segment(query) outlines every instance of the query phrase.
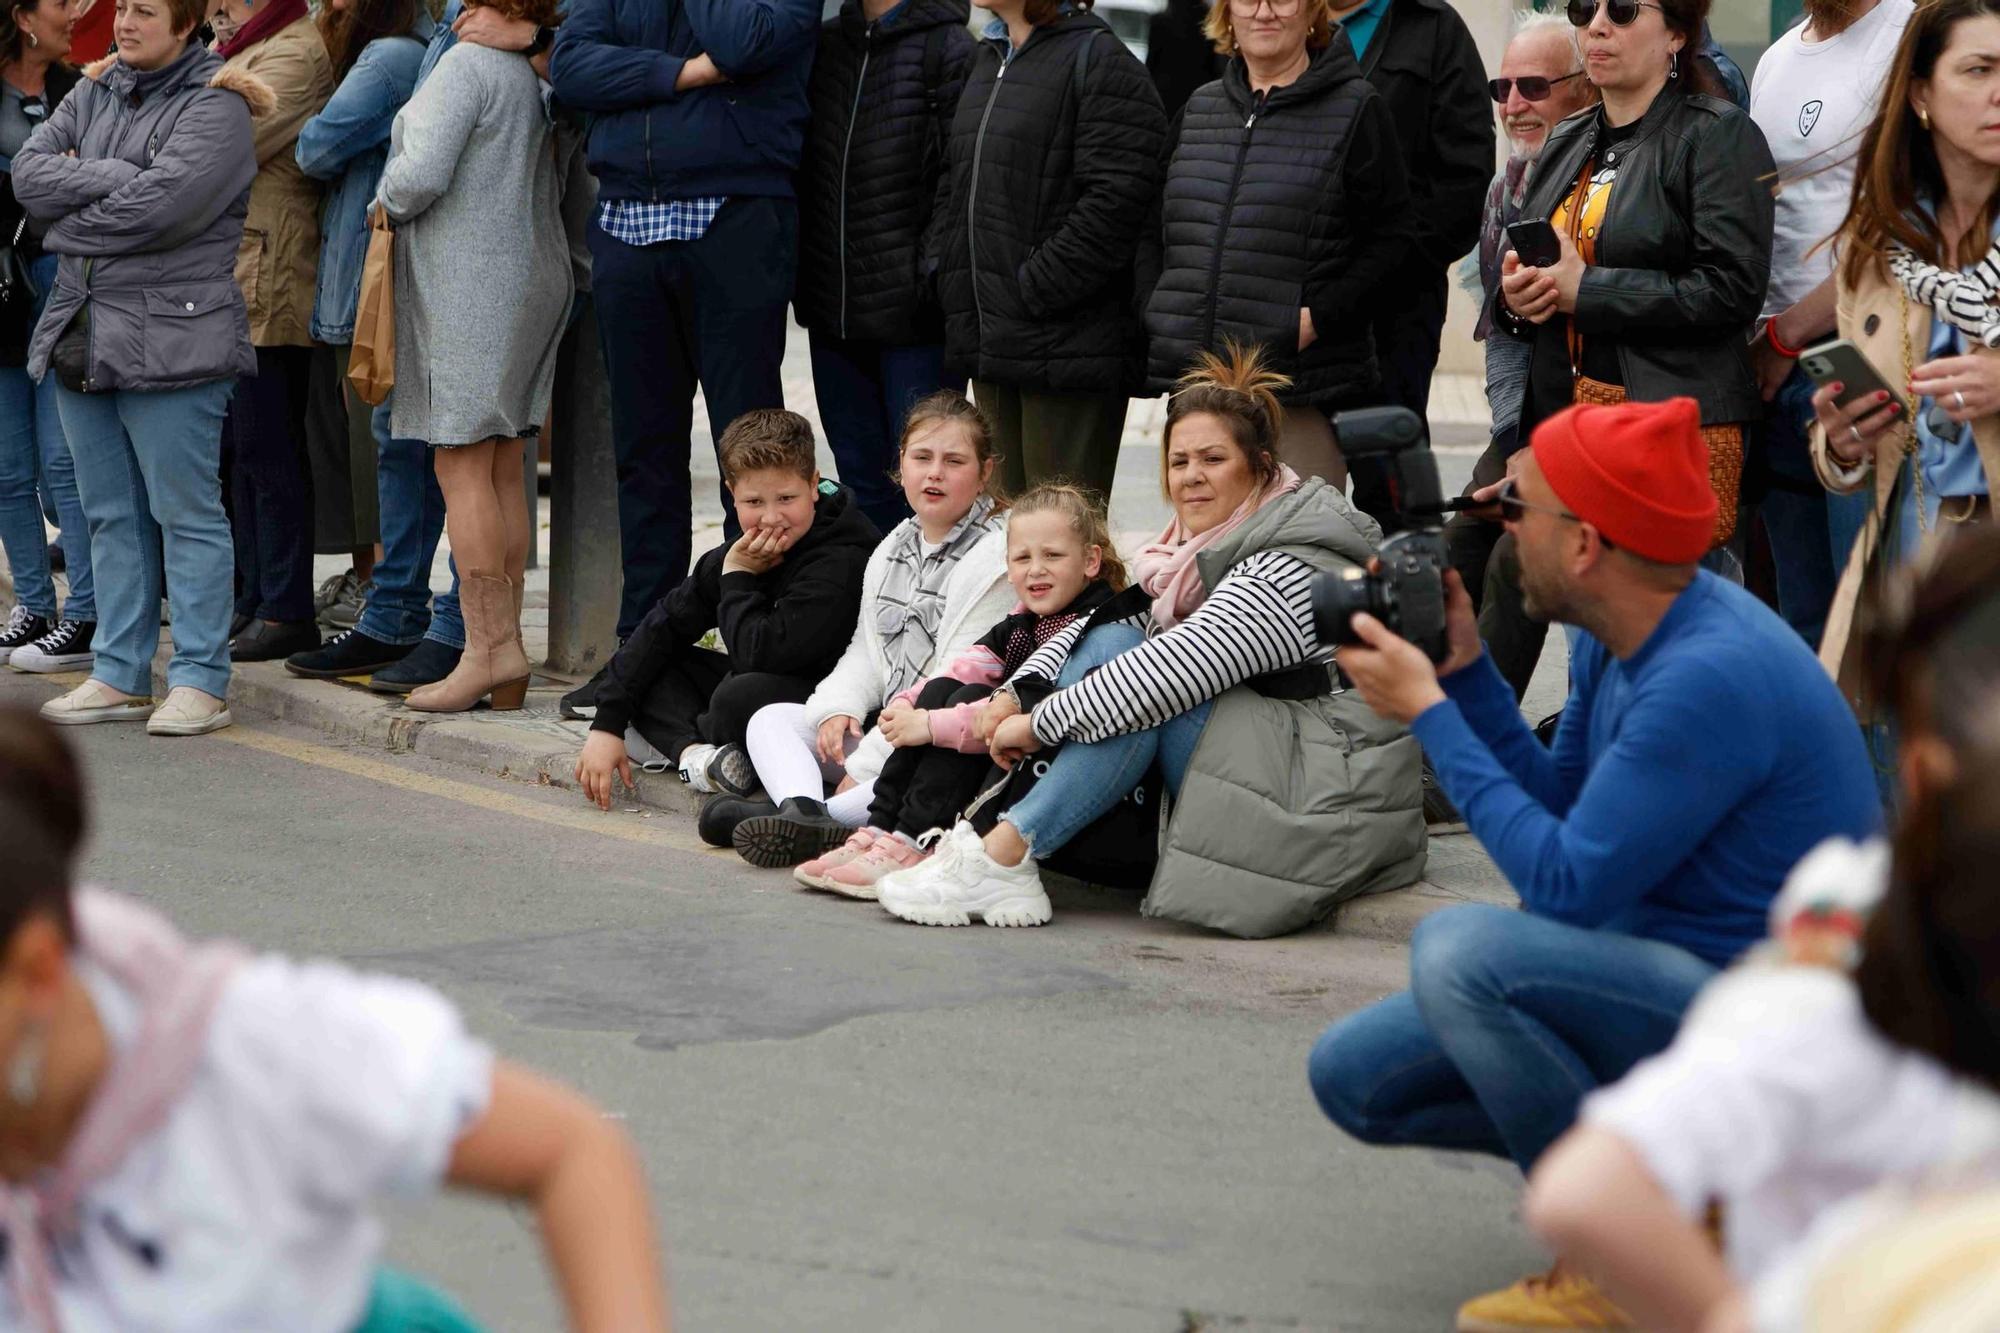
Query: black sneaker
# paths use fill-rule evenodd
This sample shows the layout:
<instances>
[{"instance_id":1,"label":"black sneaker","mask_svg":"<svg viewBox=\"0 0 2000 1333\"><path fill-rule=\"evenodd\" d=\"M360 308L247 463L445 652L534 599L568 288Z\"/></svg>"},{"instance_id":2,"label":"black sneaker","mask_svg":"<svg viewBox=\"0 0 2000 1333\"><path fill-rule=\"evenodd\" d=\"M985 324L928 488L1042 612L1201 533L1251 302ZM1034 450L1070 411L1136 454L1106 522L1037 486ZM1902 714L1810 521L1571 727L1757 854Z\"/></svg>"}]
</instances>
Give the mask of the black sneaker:
<instances>
[{"instance_id":1,"label":"black sneaker","mask_svg":"<svg viewBox=\"0 0 2000 1333\"><path fill-rule=\"evenodd\" d=\"M562 696L559 703L561 717L574 720L593 720L596 714L598 690L608 674L611 662L607 659L606 663L584 684Z\"/></svg>"},{"instance_id":2,"label":"black sneaker","mask_svg":"<svg viewBox=\"0 0 2000 1333\"><path fill-rule=\"evenodd\" d=\"M462 654L462 649L426 638L397 662L374 673L367 683L371 691L388 694L406 695L416 688L442 680L456 668Z\"/></svg>"},{"instance_id":3,"label":"black sneaker","mask_svg":"<svg viewBox=\"0 0 2000 1333\"><path fill-rule=\"evenodd\" d=\"M356 629L348 629L318 649L295 654L285 660L285 668L293 675L309 679L332 679L370 675L397 663L410 654L415 645L395 645L378 640Z\"/></svg>"},{"instance_id":4,"label":"black sneaker","mask_svg":"<svg viewBox=\"0 0 2000 1333\"><path fill-rule=\"evenodd\" d=\"M94 662L93 642L96 623L63 619L49 632L31 643L14 650L7 663L15 670L30 673L51 673L91 666Z\"/></svg>"},{"instance_id":5,"label":"black sneaker","mask_svg":"<svg viewBox=\"0 0 2000 1333\"><path fill-rule=\"evenodd\" d=\"M322 636L316 621L271 622L258 619L230 641L229 651L232 662L257 662L287 659L296 654L313 651L322 646Z\"/></svg>"},{"instance_id":6,"label":"black sneaker","mask_svg":"<svg viewBox=\"0 0 2000 1333\"><path fill-rule=\"evenodd\" d=\"M734 831L747 818L777 814L777 807L767 800L742 798L728 793L716 793L704 802L698 818L698 833L704 842L713 847L731 847Z\"/></svg>"},{"instance_id":7,"label":"black sneaker","mask_svg":"<svg viewBox=\"0 0 2000 1333\"><path fill-rule=\"evenodd\" d=\"M846 842L854 831L831 817L822 803L805 798L788 798L771 814L744 818L733 831L732 844L746 861L763 868L789 868L816 858Z\"/></svg>"},{"instance_id":8,"label":"black sneaker","mask_svg":"<svg viewBox=\"0 0 2000 1333\"><path fill-rule=\"evenodd\" d=\"M0 628L0 661L10 661L13 653L49 633L55 627L45 618L32 613L17 604L13 609L4 626Z\"/></svg>"}]
</instances>

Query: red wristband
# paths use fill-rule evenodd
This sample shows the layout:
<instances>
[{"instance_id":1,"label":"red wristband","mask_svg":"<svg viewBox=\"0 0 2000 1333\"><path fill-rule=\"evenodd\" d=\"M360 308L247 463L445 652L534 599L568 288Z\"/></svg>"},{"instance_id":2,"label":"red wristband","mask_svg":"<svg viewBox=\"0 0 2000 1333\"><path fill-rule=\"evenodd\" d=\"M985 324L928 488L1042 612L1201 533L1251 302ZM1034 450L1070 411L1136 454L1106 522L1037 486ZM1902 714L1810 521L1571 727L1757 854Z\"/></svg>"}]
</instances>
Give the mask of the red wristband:
<instances>
[{"instance_id":1,"label":"red wristband","mask_svg":"<svg viewBox=\"0 0 2000 1333\"><path fill-rule=\"evenodd\" d=\"M1765 339L1780 356L1789 360L1797 360L1801 354L1802 349L1787 348L1779 339L1775 330L1776 321L1775 317L1766 323L1764 333Z\"/></svg>"}]
</instances>

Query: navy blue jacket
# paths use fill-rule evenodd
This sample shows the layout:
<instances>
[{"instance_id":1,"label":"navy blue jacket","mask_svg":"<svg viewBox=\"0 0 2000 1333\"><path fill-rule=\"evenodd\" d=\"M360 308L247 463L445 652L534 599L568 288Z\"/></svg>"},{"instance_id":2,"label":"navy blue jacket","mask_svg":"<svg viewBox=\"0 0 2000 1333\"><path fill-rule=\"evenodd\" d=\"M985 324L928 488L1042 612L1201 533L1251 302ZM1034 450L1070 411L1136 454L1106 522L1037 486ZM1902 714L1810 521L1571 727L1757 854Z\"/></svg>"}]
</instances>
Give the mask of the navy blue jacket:
<instances>
[{"instance_id":1,"label":"navy blue jacket","mask_svg":"<svg viewBox=\"0 0 2000 1333\"><path fill-rule=\"evenodd\" d=\"M552 81L560 102L589 114L588 166L599 182L600 198L654 200L724 196L791 196L808 116L807 82L821 16L821 0L572 0L552 54ZM685 61L705 52L730 82L680 93L674 86Z\"/></svg>"}]
</instances>

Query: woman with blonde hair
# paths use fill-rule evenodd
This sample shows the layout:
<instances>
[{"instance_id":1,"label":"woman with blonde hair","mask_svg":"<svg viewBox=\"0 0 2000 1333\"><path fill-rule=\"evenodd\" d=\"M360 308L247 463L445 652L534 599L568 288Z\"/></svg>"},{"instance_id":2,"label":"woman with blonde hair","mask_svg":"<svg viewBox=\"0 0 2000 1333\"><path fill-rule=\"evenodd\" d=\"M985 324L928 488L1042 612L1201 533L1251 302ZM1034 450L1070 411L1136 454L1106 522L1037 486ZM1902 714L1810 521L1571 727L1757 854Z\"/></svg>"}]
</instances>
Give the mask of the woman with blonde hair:
<instances>
[{"instance_id":1,"label":"woman with blonde hair","mask_svg":"<svg viewBox=\"0 0 2000 1333\"><path fill-rule=\"evenodd\" d=\"M1385 401L1371 324L1377 301L1405 267L1408 185L1387 106L1367 79L1348 42L1332 40L1337 29L1328 0L1222 0L1210 9L1205 29L1228 62L1222 78L1196 91L1181 115L1166 174L1159 222L1142 244L1142 266L1149 255L1159 271L1146 306L1150 390L1168 393L1195 353L1219 350L1228 339L1262 347L1265 364L1287 376L1277 457L1300 473L1344 487L1347 473L1331 428L1331 411Z\"/></svg>"},{"instance_id":2,"label":"woman with blonde hair","mask_svg":"<svg viewBox=\"0 0 2000 1333\"><path fill-rule=\"evenodd\" d=\"M1124 638L1074 625L1039 650L992 701L982 722L995 758L1008 763L1061 743L1047 773L983 838L961 820L929 861L880 881L879 900L893 915L924 925L1039 925L1053 915L1037 864L1113 808L1157 764L1176 805L1143 911L1248 937L1276 935L1309 925L1355 894L1403 886L1421 876L1425 855L1419 749L1407 732L1343 690L1314 626L1312 587L1317 575L1362 567L1373 555L1380 529L1322 479L1303 480L1275 456L1287 378L1266 369L1261 351L1231 346L1227 359L1203 352L1168 405L1161 476L1175 513L1167 529L1132 560L1134 580L1148 600ZM1023 682L1037 679L1057 686L1024 712Z\"/></svg>"},{"instance_id":3,"label":"woman with blonde hair","mask_svg":"<svg viewBox=\"0 0 2000 1333\"><path fill-rule=\"evenodd\" d=\"M590 189L578 141L558 133L546 114L536 73L525 56L463 41L449 49L397 116L377 201L395 227L397 372L391 412L393 436L430 442L446 508L446 524L459 574L468 646L447 678L411 691L406 705L421 711L464 712L488 696L496 709L521 708L530 672L518 629L530 534L523 504L523 439L536 436L549 412L558 348L575 290L569 221L582 211L562 207L567 192ZM483 7L546 27L558 23L555 0L506 0Z\"/></svg>"},{"instance_id":4,"label":"woman with blonde hair","mask_svg":"<svg viewBox=\"0 0 2000 1333\"><path fill-rule=\"evenodd\" d=\"M1982 54L2000 49L2000 0L1936 0L1911 16L1886 80L1881 111L1861 143L1852 205L1837 237L1837 332L1855 344L1889 387L1852 397L1845 383L1826 384L1812 396L1817 420L1810 443L1820 479L1836 494L1860 492L1873 474L1874 514L1858 536L1828 618L1820 656L1859 708L1870 708L1857 686L1852 627L1863 585L1910 557L1924 533L1958 524L1990 522L1990 480L2000 469L2000 177L2000 143L1991 131L1995 79Z\"/></svg>"}]
</instances>

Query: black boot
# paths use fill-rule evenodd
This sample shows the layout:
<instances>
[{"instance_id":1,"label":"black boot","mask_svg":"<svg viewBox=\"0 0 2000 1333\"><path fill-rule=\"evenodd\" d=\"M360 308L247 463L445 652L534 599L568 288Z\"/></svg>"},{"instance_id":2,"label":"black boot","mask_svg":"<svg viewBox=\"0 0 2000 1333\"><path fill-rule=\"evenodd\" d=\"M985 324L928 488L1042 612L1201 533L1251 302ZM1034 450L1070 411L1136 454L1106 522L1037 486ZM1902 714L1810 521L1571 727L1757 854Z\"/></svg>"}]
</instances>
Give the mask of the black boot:
<instances>
[{"instance_id":1,"label":"black boot","mask_svg":"<svg viewBox=\"0 0 2000 1333\"><path fill-rule=\"evenodd\" d=\"M854 831L831 817L823 803L805 798L788 798L772 814L747 818L736 826L731 842L746 861L763 868L788 868L816 858L845 843Z\"/></svg>"},{"instance_id":2,"label":"black boot","mask_svg":"<svg viewBox=\"0 0 2000 1333\"><path fill-rule=\"evenodd\" d=\"M237 662L255 662L281 659L318 649L322 642L320 631L315 621L273 622L255 619L249 626L231 640L229 647L231 660Z\"/></svg>"},{"instance_id":3,"label":"black boot","mask_svg":"<svg viewBox=\"0 0 2000 1333\"><path fill-rule=\"evenodd\" d=\"M398 662L374 673L367 684L370 690L387 694L406 695L416 688L442 680L455 669L463 650L426 638Z\"/></svg>"},{"instance_id":4,"label":"black boot","mask_svg":"<svg viewBox=\"0 0 2000 1333\"><path fill-rule=\"evenodd\" d=\"M711 796L704 802L698 818L698 833L704 842L713 847L730 847L735 830L745 819L776 814L778 808L768 800L744 798L724 792Z\"/></svg>"},{"instance_id":5,"label":"black boot","mask_svg":"<svg viewBox=\"0 0 2000 1333\"><path fill-rule=\"evenodd\" d=\"M285 661L286 668L291 674L308 679L332 679L369 675L395 664L410 654L415 645L395 645L374 638L356 629L350 629L328 641L321 649L292 655Z\"/></svg>"}]
</instances>

